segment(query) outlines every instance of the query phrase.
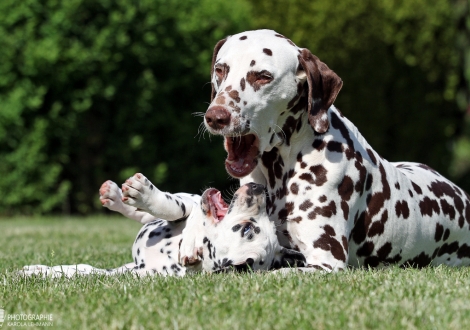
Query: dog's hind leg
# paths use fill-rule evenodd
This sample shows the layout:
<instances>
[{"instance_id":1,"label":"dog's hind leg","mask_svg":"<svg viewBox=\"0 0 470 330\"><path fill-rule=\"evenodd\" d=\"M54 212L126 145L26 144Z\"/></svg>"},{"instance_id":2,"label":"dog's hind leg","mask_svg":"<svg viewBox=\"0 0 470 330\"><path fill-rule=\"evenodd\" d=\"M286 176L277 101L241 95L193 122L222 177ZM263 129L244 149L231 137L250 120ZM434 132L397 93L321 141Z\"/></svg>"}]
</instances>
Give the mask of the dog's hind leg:
<instances>
[{"instance_id":1,"label":"dog's hind leg","mask_svg":"<svg viewBox=\"0 0 470 330\"><path fill-rule=\"evenodd\" d=\"M65 277L70 278L76 275L114 275L122 273L128 272L134 269L136 263L130 263L115 269L100 269L86 264L68 265L62 265L49 267L44 265L36 265L24 266L22 270L18 271L18 274L22 276L31 276L50 277L54 278L61 277Z\"/></svg>"},{"instance_id":2,"label":"dog's hind leg","mask_svg":"<svg viewBox=\"0 0 470 330\"><path fill-rule=\"evenodd\" d=\"M155 217L147 212L139 211L136 207L125 204L122 200L123 195L121 190L117 184L112 181L108 180L102 184L99 190L100 196L100 201L102 205L110 210L115 211L120 213L126 217L134 220L143 224L153 221Z\"/></svg>"},{"instance_id":3,"label":"dog's hind leg","mask_svg":"<svg viewBox=\"0 0 470 330\"><path fill-rule=\"evenodd\" d=\"M127 180L122 186L123 202L128 205L149 213L155 217L170 221L179 220L187 217L191 214L193 207L199 204L200 196L182 193L172 194L161 191L154 185L142 174L137 173Z\"/></svg>"}]
</instances>

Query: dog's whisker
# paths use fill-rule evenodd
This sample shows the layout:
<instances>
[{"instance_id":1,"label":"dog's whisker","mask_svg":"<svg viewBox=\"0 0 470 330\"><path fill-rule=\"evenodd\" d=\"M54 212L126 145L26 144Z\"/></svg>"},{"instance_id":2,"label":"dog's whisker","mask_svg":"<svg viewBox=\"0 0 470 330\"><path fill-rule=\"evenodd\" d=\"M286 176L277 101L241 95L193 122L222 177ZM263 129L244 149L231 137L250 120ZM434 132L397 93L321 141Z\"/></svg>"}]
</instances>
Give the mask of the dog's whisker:
<instances>
[{"instance_id":1,"label":"dog's whisker","mask_svg":"<svg viewBox=\"0 0 470 330\"><path fill-rule=\"evenodd\" d=\"M276 124L274 125L279 128L280 131L278 132L281 132L283 135L284 140L288 139L287 138L285 133L281 127Z\"/></svg>"},{"instance_id":2,"label":"dog's whisker","mask_svg":"<svg viewBox=\"0 0 470 330\"><path fill-rule=\"evenodd\" d=\"M194 138L198 137L199 135L198 143L201 139L201 137L204 138L203 133L204 135L204 128L201 129L201 125L203 125L203 123L201 123L198 128L197 134L196 134Z\"/></svg>"},{"instance_id":3,"label":"dog's whisker","mask_svg":"<svg viewBox=\"0 0 470 330\"><path fill-rule=\"evenodd\" d=\"M197 117L204 117L205 113L203 112L194 112L190 114L194 116Z\"/></svg>"},{"instance_id":4,"label":"dog's whisker","mask_svg":"<svg viewBox=\"0 0 470 330\"><path fill-rule=\"evenodd\" d=\"M200 142L201 136L203 140L207 131L208 133L208 130L204 123L201 123L199 126L198 130L199 140ZM211 140L211 135L210 133L208 134L209 140L210 142Z\"/></svg>"}]
</instances>

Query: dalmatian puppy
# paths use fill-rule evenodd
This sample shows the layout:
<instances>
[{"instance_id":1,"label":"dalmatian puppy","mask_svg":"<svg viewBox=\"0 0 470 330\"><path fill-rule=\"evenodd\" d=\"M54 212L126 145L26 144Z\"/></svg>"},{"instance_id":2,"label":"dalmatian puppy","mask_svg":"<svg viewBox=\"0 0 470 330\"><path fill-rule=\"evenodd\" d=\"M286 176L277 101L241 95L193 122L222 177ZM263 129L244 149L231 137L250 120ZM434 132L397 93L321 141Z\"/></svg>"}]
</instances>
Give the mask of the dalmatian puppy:
<instances>
[{"instance_id":1,"label":"dalmatian puppy","mask_svg":"<svg viewBox=\"0 0 470 330\"><path fill-rule=\"evenodd\" d=\"M159 209L155 210L156 216L124 203L123 200L131 200L130 204L145 203L129 196L129 193L125 193L126 197L123 196L123 192L116 183L109 181L104 182L99 190L101 203L104 207L122 214L126 217L143 224L137 235L132 248L133 262L114 269L100 269L86 264L70 265L62 265L50 267L42 265L25 266L20 273L24 275L36 275L58 277L62 276L71 277L75 275L88 275L92 274L113 275L129 272L140 275L159 274L165 276L170 275L183 276L188 272L200 270L200 265L196 264L191 267L185 267L178 263L179 246L186 223L191 222L201 214L199 205L200 196L181 193L176 194L162 193L141 174L136 174L123 184L124 191L128 192L134 186L144 187L149 191L153 190L159 194L153 194L157 201L161 203Z\"/></svg>"},{"instance_id":2,"label":"dalmatian puppy","mask_svg":"<svg viewBox=\"0 0 470 330\"><path fill-rule=\"evenodd\" d=\"M141 174L137 173L123 184L122 191L113 181L107 181L100 187L100 198L102 205L144 225L138 233L132 249L132 253L134 261L116 269L100 269L86 264L54 266L50 267L42 265L24 266L21 275L37 275L53 277L96 274L113 275L129 272L140 275L153 275L151 274L182 276L188 273L204 271L217 272L233 270L240 271L264 269L263 264L268 259L270 268L276 269L285 266L303 265L304 258L302 254L275 244L268 244L272 249L266 248L265 242L277 240L274 225L266 215L266 202L263 185L248 183L238 189L229 205L222 199L220 191L214 188L207 189L201 196L182 193L172 194L162 192Z\"/></svg>"},{"instance_id":3,"label":"dalmatian puppy","mask_svg":"<svg viewBox=\"0 0 470 330\"><path fill-rule=\"evenodd\" d=\"M392 163L379 156L354 126L333 104L343 84L339 76L307 49L298 47L289 39L271 30L258 30L236 34L218 42L214 50L211 75L212 89L211 103L205 114L204 123L210 133L223 136L227 156L225 163L227 172L242 183L253 182L266 186L267 194L266 208L268 221L276 224L277 240L266 240L254 235L252 240L261 240L265 251L276 250L278 245L299 251L306 259L304 271L338 271L350 266L380 267L390 264L419 267L442 264L454 266L470 265L470 199L467 193L426 165L406 162ZM255 264L271 265L269 255L244 253Z\"/></svg>"}]
</instances>

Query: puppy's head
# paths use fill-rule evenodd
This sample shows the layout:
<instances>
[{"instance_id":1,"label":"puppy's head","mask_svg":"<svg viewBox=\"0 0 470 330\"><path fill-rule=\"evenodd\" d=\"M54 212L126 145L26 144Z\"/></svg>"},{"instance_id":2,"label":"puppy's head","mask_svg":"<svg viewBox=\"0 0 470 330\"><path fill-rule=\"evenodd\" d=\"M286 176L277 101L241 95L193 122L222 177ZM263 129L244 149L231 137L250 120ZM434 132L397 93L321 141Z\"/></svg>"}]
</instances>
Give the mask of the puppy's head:
<instances>
[{"instance_id":1,"label":"puppy's head","mask_svg":"<svg viewBox=\"0 0 470 330\"><path fill-rule=\"evenodd\" d=\"M205 217L204 222L204 228L205 236L203 240L203 270L211 272L216 272L232 270L244 271L248 269L255 270L266 270L284 265L290 260L289 264L293 266L296 260L306 260L300 253L279 246L274 222L270 221L266 213L265 196L265 187L259 184L250 183L238 188L229 206L224 202L219 191L213 188L206 190L203 194L201 204L202 211Z\"/></svg>"}]
</instances>

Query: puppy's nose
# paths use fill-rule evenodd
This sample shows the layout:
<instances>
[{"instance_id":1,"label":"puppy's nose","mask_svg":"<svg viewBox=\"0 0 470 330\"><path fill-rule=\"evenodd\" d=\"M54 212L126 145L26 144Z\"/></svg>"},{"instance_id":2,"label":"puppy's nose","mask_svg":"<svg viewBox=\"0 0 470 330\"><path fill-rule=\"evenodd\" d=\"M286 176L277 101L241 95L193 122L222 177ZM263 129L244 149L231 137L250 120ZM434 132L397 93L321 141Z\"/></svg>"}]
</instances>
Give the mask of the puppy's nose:
<instances>
[{"instance_id":1,"label":"puppy's nose","mask_svg":"<svg viewBox=\"0 0 470 330\"><path fill-rule=\"evenodd\" d=\"M248 183L247 186L248 186L247 195L251 196L263 194L265 189L265 186L260 184L258 184L251 182L253 183Z\"/></svg>"},{"instance_id":2,"label":"puppy's nose","mask_svg":"<svg viewBox=\"0 0 470 330\"><path fill-rule=\"evenodd\" d=\"M206 111L205 118L206 122L212 129L217 130L223 129L225 127L230 123L231 116L230 112L225 109L224 107L219 106L215 106L210 108Z\"/></svg>"}]
</instances>

